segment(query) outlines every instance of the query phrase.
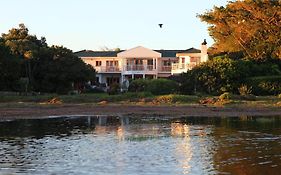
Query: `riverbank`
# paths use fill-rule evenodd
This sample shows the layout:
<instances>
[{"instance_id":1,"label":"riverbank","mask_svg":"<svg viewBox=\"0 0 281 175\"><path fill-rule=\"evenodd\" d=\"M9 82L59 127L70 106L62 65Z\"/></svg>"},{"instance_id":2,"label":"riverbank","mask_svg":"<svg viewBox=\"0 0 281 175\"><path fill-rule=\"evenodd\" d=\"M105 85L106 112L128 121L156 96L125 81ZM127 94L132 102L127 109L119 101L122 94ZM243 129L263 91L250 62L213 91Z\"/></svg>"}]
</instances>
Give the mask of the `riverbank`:
<instances>
[{"instance_id":1,"label":"riverbank","mask_svg":"<svg viewBox=\"0 0 281 175\"><path fill-rule=\"evenodd\" d=\"M193 104L195 105L165 105L157 106L135 105L123 105L117 104L103 105L81 104L71 104L49 105L42 105L26 103L17 105L13 104L5 104L0 107L0 120L6 119L35 118L41 118L49 116L84 115L119 115L142 116L150 115L155 116L167 116L171 117L186 116L195 116L218 117L247 116L270 116L281 115L281 108L273 107L252 107L234 106L230 107L220 106L208 106Z\"/></svg>"},{"instance_id":2,"label":"riverbank","mask_svg":"<svg viewBox=\"0 0 281 175\"><path fill-rule=\"evenodd\" d=\"M213 97L201 96L178 95L170 94L172 95L152 96L151 94L143 93L128 93L124 94L115 95L99 94L90 94L68 95L60 96L52 94L33 96L5 95L0 97L0 119L31 118L40 118L49 116L74 115L119 115L142 116L146 115L171 116L202 116L211 117L216 116L220 117L243 116L266 116L281 115L281 99L275 96L262 96L248 99L244 99L238 96L231 96L231 98L225 99L221 99L221 97L211 96Z\"/></svg>"}]
</instances>

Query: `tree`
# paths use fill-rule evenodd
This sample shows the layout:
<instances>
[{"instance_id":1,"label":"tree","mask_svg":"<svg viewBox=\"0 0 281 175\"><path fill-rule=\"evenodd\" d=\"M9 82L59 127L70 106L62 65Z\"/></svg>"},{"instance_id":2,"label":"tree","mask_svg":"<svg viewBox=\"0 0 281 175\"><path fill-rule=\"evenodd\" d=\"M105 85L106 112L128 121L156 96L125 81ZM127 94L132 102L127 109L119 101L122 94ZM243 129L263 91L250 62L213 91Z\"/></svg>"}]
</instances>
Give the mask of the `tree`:
<instances>
[{"instance_id":1,"label":"tree","mask_svg":"<svg viewBox=\"0 0 281 175\"><path fill-rule=\"evenodd\" d=\"M241 0L239 1L231 1L224 7L215 7L211 10L203 14L198 15L201 20L210 24L209 31L215 42L214 47L217 52L237 52L242 51L246 57L258 60L262 60L272 58L277 58L281 59L281 0Z\"/></svg>"},{"instance_id":2,"label":"tree","mask_svg":"<svg viewBox=\"0 0 281 175\"><path fill-rule=\"evenodd\" d=\"M74 55L72 51L62 46L56 46L48 47L45 38L38 39L35 35L30 35L28 30L24 24L20 24L18 28L13 28L6 34L2 34L2 39L0 36L0 68L1 72L0 79L0 89L18 90L11 86L21 78L19 77L29 77L20 79L25 83L29 82L33 90L43 92L54 92L65 93L72 89L74 84L82 84L89 80L95 81L95 70L90 66L85 64L81 59Z\"/></svg>"},{"instance_id":3,"label":"tree","mask_svg":"<svg viewBox=\"0 0 281 175\"><path fill-rule=\"evenodd\" d=\"M33 78L33 68L32 63L31 65L32 59L38 58L39 50L43 47L47 47L46 40L43 36L39 41L35 35L31 35L29 34L29 30L26 28L24 24L19 24L19 28L13 28L6 34L2 34L3 41L5 45L6 46L10 48L12 54L22 59L23 64L25 68L25 72L20 76L27 77L28 77L29 83L32 84Z\"/></svg>"},{"instance_id":4,"label":"tree","mask_svg":"<svg viewBox=\"0 0 281 175\"><path fill-rule=\"evenodd\" d=\"M38 65L35 70L34 76L35 84L35 88L37 91L50 92L65 93L72 89L74 84L83 84L88 81L95 81L95 71L92 66L85 64L81 59L74 55L72 51L68 49L61 46L52 46L47 50L41 51L41 55L38 61Z\"/></svg>"},{"instance_id":5,"label":"tree","mask_svg":"<svg viewBox=\"0 0 281 175\"><path fill-rule=\"evenodd\" d=\"M16 90L17 88L17 84L20 77L20 64L19 59L12 55L10 52L9 48L5 46L1 38L0 39L0 68L1 72L0 77L0 90Z\"/></svg>"}]
</instances>

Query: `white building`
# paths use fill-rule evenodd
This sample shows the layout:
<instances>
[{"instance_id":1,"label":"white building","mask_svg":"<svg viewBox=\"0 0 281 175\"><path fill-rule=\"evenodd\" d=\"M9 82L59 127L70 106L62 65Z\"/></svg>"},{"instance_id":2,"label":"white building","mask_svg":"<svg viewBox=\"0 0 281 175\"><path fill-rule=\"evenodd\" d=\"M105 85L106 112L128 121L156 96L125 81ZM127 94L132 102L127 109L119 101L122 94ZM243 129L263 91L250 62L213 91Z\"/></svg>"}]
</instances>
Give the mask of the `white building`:
<instances>
[{"instance_id":1,"label":"white building","mask_svg":"<svg viewBox=\"0 0 281 175\"><path fill-rule=\"evenodd\" d=\"M102 83L109 85L113 83L122 83L125 79L148 78L165 78L175 74L179 74L186 71L191 69L197 65L208 60L207 48L207 44L205 39L201 46L201 50L196 49L192 48L185 50L153 50L140 46L130 49L122 51L96 51L84 50L74 53L84 61L84 62L93 66L97 72L97 82Z\"/></svg>"}]
</instances>

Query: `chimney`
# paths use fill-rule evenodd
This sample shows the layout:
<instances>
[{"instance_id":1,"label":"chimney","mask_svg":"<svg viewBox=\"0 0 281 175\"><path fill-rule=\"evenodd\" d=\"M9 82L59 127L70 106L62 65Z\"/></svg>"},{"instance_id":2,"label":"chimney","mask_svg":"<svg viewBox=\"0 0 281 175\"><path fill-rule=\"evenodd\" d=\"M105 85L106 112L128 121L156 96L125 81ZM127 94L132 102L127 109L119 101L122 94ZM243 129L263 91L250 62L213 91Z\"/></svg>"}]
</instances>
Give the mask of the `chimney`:
<instances>
[{"instance_id":1,"label":"chimney","mask_svg":"<svg viewBox=\"0 0 281 175\"><path fill-rule=\"evenodd\" d=\"M206 39L205 38L201 45L201 62L206 62L208 60L207 45Z\"/></svg>"}]
</instances>

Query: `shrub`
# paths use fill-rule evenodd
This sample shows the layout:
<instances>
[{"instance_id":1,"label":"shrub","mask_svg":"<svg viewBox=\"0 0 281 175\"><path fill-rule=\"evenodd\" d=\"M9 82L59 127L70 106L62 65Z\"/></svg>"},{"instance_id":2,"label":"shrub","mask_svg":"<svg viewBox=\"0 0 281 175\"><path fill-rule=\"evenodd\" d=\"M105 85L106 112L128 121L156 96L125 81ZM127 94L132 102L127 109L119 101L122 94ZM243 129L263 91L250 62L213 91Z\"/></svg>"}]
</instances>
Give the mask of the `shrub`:
<instances>
[{"instance_id":1,"label":"shrub","mask_svg":"<svg viewBox=\"0 0 281 175\"><path fill-rule=\"evenodd\" d=\"M276 95L281 93L281 76L261 76L259 77L252 77L247 80L247 84L248 84L253 87L253 93L257 95Z\"/></svg>"},{"instance_id":2,"label":"shrub","mask_svg":"<svg viewBox=\"0 0 281 175\"><path fill-rule=\"evenodd\" d=\"M153 99L153 103L159 104L160 102L160 104L164 103L162 104L172 103L173 101L173 95L169 94L171 95L165 95L159 96Z\"/></svg>"},{"instance_id":3,"label":"shrub","mask_svg":"<svg viewBox=\"0 0 281 175\"><path fill-rule=\"evenodd\" d=\"M223 92L233 92L237 91L238 85L242 83L244 78L248 72L248 61L239 61L233 60L227 57L218 57L203 63L189 71L179 76L180 77L178 81L181 84L180 89L181 93L186 94L192 94L198 92L202 92L212 94L219 94Z\"/></svg>"},{"instance_id":4,"label":"shrub","mask_svg":"<svg viewBox=\"0 0 281 175\"><path fill-rule=\"evenodd\" d=\"M134 80L130 82L128 91L133 92L142 92L147 91L147 87L149 83L149 80L145 79L137 79L135 80Z\"/></svg>"},{"instance_id":5,"label":"shrub","mask_svg":"<svg viewBox=\"0 0 281 175\"><path fill-rule=\"evenodd\" d=\"M178 86L176 82L171 80L165 79L152 79L154 80L149 80L149 85L147 87L147 91L150 92L155 95L159 95L170 94L176 92Z\"/></svg>"},{"instance_id":6,"label":"shrub","mask_svg":"<svg viewBox=\"0 0 281 175\"><path fill-rule=\"evenodd\" d=\"M153 94L154 95L159 95L170 94L176 92L178 88L178 84L174 81L173 80L163 79L159 78L161 79L154 79L150 80L146 79L140 79L134 80L130 83L129 90L131 92L149 92Z\"/></svg>"},{"instance_id":7,"label":"shrub","mask_svg":"<svg viewBox=\"0 0 281 175\"><path fill-rule=\"evenodd\" d=\"M238 90L240 95L243 96L250 95L252 92L252 87L248 87L247 85L243 84L238 88Z\"/></svg>"},{"instance_id":8,"label":"shrub","mask_svg":"<svg viewBox=\"0 0 281 175\"><path fill-rule=\"evenodd\" d=\"M111 84L108 90L108 94L111 95L115 95L119 93L120 89L120 85L118 83L115 83Z\"/></svg>"},{"instance_id":9,"label":"shrub","mask_svg":"<svg viewBox=\"0 0 281 175\"><path fill-rule=\"evenodd\" d=\"M176 80L180 85L179 89L181 94L195 94L198 92L212 94L216 95L225 92L230 92L234 94L240 93L238 91L239 85L246 84L253 87L253 93L260 95L263 94L265 95L270 94L277 94L281 92L280 83L276 83L275 79L273 84L271 77L269 83L268 80L264 83L254 83L250 82L248 77L259 76L264 76L281 75L280 67L281 67L280 61L274 61L260 62L245 60L237 60L231 59L226 56L220 56L209 60L207 62L203 63L189 71L178 76L173 76L172 79Z\"/></svg>"},{"instance_id":10,"label":"shrub","mask_svg":"<svg viewBox=\"0 0 281 175\"><path fill-rule=\"evenodd\" d=\"M231 96L230 93L226 92L224 93L219 96L219 100L223 101L224 100L230 100Z\"/></svg>"}]
</instances>

